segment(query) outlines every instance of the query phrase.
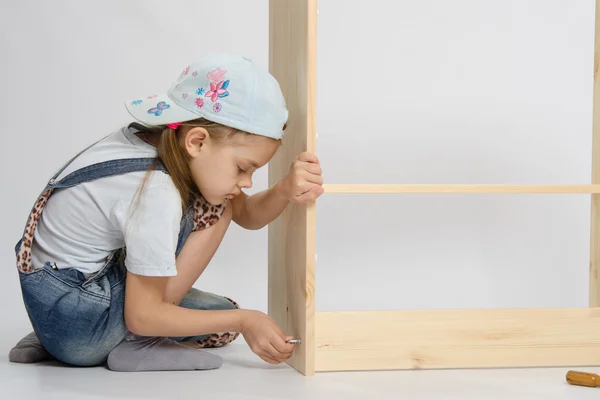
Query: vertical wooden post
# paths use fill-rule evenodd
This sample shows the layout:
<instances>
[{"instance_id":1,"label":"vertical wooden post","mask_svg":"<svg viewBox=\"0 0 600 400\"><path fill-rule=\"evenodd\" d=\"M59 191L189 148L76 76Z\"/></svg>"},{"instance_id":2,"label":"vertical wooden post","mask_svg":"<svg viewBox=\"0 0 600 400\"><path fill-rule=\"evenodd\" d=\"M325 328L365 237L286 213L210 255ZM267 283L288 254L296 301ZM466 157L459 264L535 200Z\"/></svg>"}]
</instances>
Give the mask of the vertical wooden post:
<instances>
[{"instance_id":1,"label":"vertical wooden post","mask_svg":"<svg viewBox=\"0 0 600 400\"><path fill-rule=\"evenodd\" d=\"M592 183L596 184L600 183L600 83L598 74L600 65L600 0L596 0L595 27L594 53L593 88L593 123L592 146ZM590 261L589 303L590 307L600 307L600 198L600 194L591 194L591 208Z\"/></svg>"},{"instance_id":2,"label":"vertical wooden post","mask_svg":"<svg viewBox=\"0 0 600 400\"><path fill-rule=\"evenodd\" d=\"M317 0L269 0L269 70L280 84L290 113L282 147L269 164L269 185L273 185L287 173L294 157L305 151L316 153L316 52ZM314 314L316 215L315 204L301 206L292 204L268 228L269 285L268 313L287 333L303 340L288 363L304 375L314 375Z\"/></svg>"}]
</instances>

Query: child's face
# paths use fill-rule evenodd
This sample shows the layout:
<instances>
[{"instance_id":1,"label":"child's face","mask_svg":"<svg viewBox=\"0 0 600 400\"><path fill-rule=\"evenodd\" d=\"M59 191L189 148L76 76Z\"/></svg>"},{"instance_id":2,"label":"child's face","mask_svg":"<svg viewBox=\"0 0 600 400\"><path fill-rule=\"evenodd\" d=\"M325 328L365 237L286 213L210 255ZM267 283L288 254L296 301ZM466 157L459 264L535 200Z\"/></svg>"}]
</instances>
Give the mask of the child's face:
<instances>
[{"instance_id":1,"label":"child's face","mask_svg":"<svg viewBox=\"0 0 600 400\"><path fill-rule=\"evenodd\" d=\"M196 128L189 131L184 138L186 148L191 157L190 164L193 178L200 191L207 201L214 205L223 203L227 198L231 199L243 190L252 187L252 178L254 171L267 164L276 152L280 145L280 141L261 136L242 134L238 134L231 138L221 141L215 141L203 128Z\"/></svg>"}]
</instances>

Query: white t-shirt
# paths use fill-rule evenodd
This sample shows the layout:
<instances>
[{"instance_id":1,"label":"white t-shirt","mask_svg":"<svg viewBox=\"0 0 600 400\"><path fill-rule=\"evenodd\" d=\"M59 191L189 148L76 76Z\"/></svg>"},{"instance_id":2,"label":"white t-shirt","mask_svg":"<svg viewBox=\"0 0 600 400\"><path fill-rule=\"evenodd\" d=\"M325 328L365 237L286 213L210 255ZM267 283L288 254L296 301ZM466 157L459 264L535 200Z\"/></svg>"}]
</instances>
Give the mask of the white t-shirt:
<instances>
[{"instance_id":1,"label":"white t-shirt","mask_svg":"<svg viewBox=\"0 0 600 400\"><path fill-rule=\"evenodd\" d=\"M182 213L180 196L170 176L162 171L152 171L143 192L135 196L147 171L141 171L103 178L80 184L72 188L55 190L44 208L35 233L32 249L32 261L34 267L42 266L46 261L54 262L58 268L75 268L87 275L98 271L106 262L107 257L116 249L127 246L126 267L132 273L150 276L172 276L177 274L175 255ZM135 130L125 127L112 134L83 153L58 177L57 181L74 171L91 164L116 159L157 157L157 150L134 135ZM132 209L132 201L140 199Z\"/></svg>"}]
</instances>

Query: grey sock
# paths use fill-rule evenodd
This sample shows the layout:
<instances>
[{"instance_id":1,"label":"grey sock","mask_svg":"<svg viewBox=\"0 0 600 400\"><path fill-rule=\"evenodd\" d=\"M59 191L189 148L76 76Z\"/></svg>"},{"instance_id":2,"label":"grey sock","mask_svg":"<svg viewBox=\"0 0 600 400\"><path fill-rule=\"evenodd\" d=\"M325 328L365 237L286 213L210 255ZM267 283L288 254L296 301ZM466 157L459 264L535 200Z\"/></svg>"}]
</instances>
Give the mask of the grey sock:
<instances>
[{"instance_id":1,"label":"grey sock","mask_svg":"<svg viewBox=\"0 0 600 400\"><path fill-rule=\"evenodd\" d=\"M42 346L35 332L32 332L20 340L9 352L9 361L17 363L35 363L47 360L53 358Z\"/></svg>"},{"instance_id":2,"label":"grey sock","mask_svg":"<svg viewBox=\"0 0 600 400\"><path fill-rule=\"evenodd\" d=\"M130 372L139 371L162 371L185 370L204 370L221 368L222 362L221 357L202 350L190 348L167 338L159 337L144 337L131 334L108 354L108 368L114 371Z\"/></svg>"}]
</instances>

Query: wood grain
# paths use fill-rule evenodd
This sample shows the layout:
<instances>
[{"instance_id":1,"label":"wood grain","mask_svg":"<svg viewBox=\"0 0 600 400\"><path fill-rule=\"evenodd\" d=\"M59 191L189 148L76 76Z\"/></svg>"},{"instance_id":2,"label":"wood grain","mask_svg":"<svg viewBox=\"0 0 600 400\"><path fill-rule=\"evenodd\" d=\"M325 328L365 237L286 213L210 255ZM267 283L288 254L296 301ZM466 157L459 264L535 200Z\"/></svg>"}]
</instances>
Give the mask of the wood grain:
<instances>
[{"instance_id":1,"label":"wood grain","mask_svg":"<svg viewBox=\"0 0 600 400\"><path fill-rule=\"evenodd\" d=\"M294 157L305 151L316 153L316 54L317 0L271 0L269 4L269 35L270 39L269 60L270 71L280 83L290 114L282 146L269 164L269 184L273 185L287 173ZM315 204L309 205L290 205L279 218L268 226L269 288L268 313L289 334L302 339L302 344L297 345L293 356L287 363L305 375L314 375L314 294L316 231L316 215Z\"/></svg>"},{"instance_id":2,"label":"wood grain","mask_svg":"<svg viewBox=\"0 0 600 400\"><path fill-rule=\"evenodd\" d=\"M318 371L451 368L512 367L533 367L574 365L581 366L600 365L600 308L574 308L570 309L513 309L360 311L316 312L316 367Z\"/></svg>"},{"instance_id":3,"label":"wood grain","mask_svg":"<svg viewBox=\"0 0 600 400\"><path fill-rule=\"evenodd\" d=\"M600 62L600 0L596 0L595 33L594 65L593 74L593 107L592 140L592 184L600 184L600 84L598 74ZM591 307L600 307L600 200L600 194L596 193L591 196L590 241L589 289L589 303Z\"/></svg>"}]
</instances>

